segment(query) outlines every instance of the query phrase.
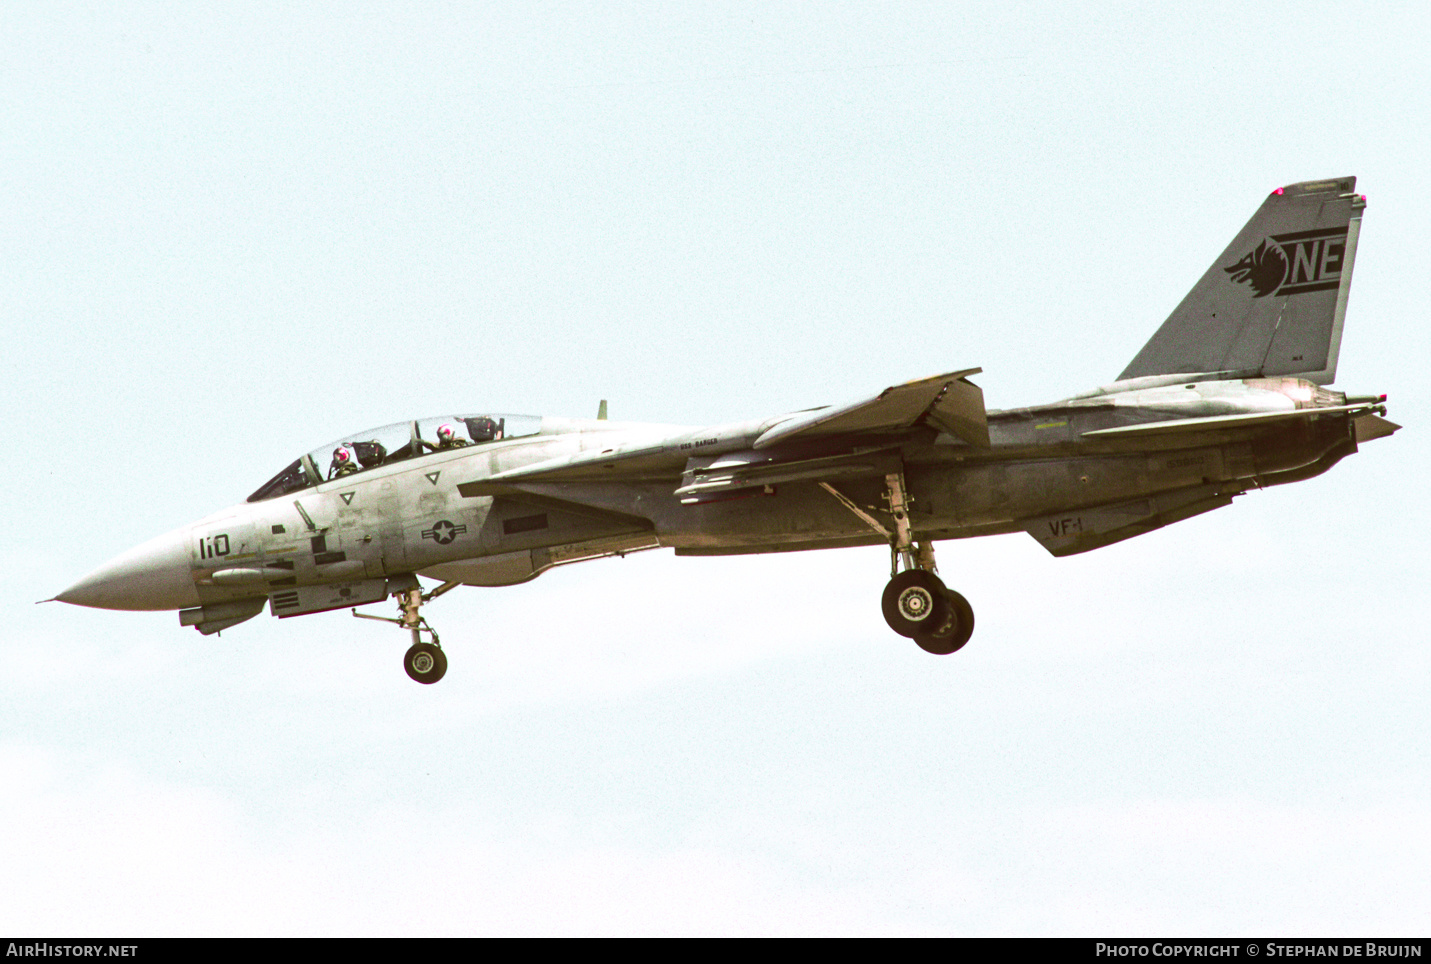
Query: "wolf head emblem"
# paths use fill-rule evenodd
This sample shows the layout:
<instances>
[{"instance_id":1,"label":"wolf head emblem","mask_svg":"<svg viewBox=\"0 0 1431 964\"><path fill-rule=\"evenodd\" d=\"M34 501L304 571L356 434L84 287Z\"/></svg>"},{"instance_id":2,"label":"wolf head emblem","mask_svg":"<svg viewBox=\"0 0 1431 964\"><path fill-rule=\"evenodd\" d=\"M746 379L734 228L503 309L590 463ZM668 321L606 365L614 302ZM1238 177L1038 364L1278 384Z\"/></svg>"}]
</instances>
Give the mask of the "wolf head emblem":
<instances>
[{"instance_id":1,"label":"wolf head emblem","mask_svg":"<svg viewBox=\"0 0 1431 964\"><path fill-rule=\"evenodd\" d=\"M1274 292L1280 286L1286 275L1288 264L1285 254L1279 246L1264 239L1262 243L1233 266L1224 268L1234 283L1248 282L1258 298Z\"/></svg>"}]
</instances>

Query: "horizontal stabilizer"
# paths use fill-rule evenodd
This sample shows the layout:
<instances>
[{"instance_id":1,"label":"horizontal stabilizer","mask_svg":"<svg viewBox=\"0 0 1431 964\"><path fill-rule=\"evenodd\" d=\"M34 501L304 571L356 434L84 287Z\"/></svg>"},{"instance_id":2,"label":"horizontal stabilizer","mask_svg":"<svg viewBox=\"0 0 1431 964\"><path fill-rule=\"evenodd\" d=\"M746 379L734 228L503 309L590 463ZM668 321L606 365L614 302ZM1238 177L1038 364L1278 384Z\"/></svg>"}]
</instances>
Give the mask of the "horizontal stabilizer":
<instances>
[{"instance_id":1,"label":"horizontal stabilizer","mask_svg":"<svg viewBox=\"0 0 1431 964\"><path fill-rule=\"evenodd\" d=\"M1353 425L1356 443L1361 444L1379 438L1388 436L1399 430L1402 426L1372 413L1354 418Z\"/></svg>"},{"instance_id":2,"label":"horizontal stabilizer","mask_svg":"<svg viewBox=\"0 0 1431 964\"><path fill-rule=\"evenodd\" d=\"M1165 526L1230 504L1233 496L1221 492L1214 486L1198 486L1155 495L1145 498L1023 520L1022 526L1054 556L1064 556L1085 552L1144 534Z\"/></svg>"},{"instance_id":3,"label":"horizontal stabilizer","mask_svg":"<svg viewBox=\"0 0 1431 964\"><path fill-rule=\"evenodd\" d=\"M926 416L937 427L974 445L989 446L987 422L982 391L966 380L967 376L979 373L982 369L972 368L917 380L887 388L877 396L836 408L824 408L800 413L775 425L757 439L752 446L758 450L795 439L888 432L910 428Z\"/></svg>"},{"instance_id":4,"label":"horizontal stabilizer","mask_svg":"<svg viewBox=\"0 0 1431 964\"><path fill-rule=\"evenodd\" d=\"M1285 421L1368 410L1376 406L1365 404L1348 405L1267 412L1246 413L1151 422L1083 432L1081 436L1094 438L1128 436L1148 437L1158 435L1212 431L1248 427L1257 427L1275 422Z\"/></svg>"}]
</instances>

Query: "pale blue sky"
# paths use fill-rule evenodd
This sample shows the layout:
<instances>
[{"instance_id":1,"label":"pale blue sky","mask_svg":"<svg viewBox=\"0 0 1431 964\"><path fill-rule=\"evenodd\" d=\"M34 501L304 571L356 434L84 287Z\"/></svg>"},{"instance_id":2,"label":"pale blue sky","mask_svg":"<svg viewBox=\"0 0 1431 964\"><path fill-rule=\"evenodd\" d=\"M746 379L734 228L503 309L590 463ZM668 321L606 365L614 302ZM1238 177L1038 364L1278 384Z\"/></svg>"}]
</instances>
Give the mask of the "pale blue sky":
<instances>
[{"instance_id":1,"label":"pale blue sky","mask_svg":"<svg viewBox=\"0 0 1431 964\"><path fill-rule=\"evenodd\" d=\"M0 12L0 309L9 447L0 686L0 926L52 934L922 933L973 934L1425 934L1431 902L1431 711L1427 710L1425 361L1431 33L1418 5L1011 5L960 12L929 4L261 6L32 4ZM690 561L661 552L558 570L520 588L453 592L428 609L452 661L443 683L420 688L401 672L402 634L341 612L279 622L266 615L209 640L160 615L34 605L126 547L241 499L299 453L355 428L463 409L589 416L608 397L614 418L694 424L763 415L855 397L912 378L976 364L991 407L1045 402L1112 380L1275 185L1349 173L1369 197L1337 388L1390 394L1390 417L1408 427L1310 482L1247 495L1231 507L1086 556L1055 560L1024 535L940 544L941 571L976 607L979 631L959 655L931 658L888 632L877 610L888 562L881 549Z\"/></svg>"}]
</instances>

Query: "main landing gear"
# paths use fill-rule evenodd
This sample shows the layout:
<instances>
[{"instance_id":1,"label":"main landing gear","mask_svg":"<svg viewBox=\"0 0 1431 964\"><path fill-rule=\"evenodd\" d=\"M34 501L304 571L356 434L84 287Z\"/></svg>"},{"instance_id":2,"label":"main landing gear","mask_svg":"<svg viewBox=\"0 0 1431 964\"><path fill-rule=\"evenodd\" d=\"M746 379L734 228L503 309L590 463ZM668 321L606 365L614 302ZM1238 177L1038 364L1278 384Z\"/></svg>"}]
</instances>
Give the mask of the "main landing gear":
<instances>
[{"instance_id":1,"label":"main landing gear","mask_svg":"<svg viewBox=\"0 0 1431 964\"><path fill-rule=\"evenodd\" d=\"M882 609L887 622L897 633L911 638L925 651L939 655L950 654L963 647L972 635L974 624L973 608L961 594L944 586L941 580L931 570L907 569L896 574L887 585L882 596Z\"/></svg>"},{"instance_id":2,"label":"main landing gear","mask_svg":"<svg viewBox=\"0 0 1431 964\"><path fill-rule=\"evenodd\" d=\"M423 593L416 577L409 576L389 579L389 591L398 599L400 618L381 617L352 611L355 617L394 623L411 632L412 644L403 657L404 669L412 680L423 684L432 684L443 678L447 669L447 661L437 634L420 614L420 606L432 600L460 584L457 580L444 583L430 593ZM423 641L422 633L428 634L430 642Z\"/></svg>"},{"instance_id":3,"label":"main landing gear","mask_svg":"<svg viewBox=\"0 0 1431 964\"><path fill-rule=\"evenodd\" d=\"M902 471L885 475L887 499L895 528L894 533L827 483L819 483L868 525L889 539L891 550L891 578L882 595L882 610L887 623L896 633L911 638L925 651L940 655L950 654L963 647L973 634L974 620L973 608L962 595L946 587L937 575L933 546L929 541L915 543L908 517L908 498Z\"/></svg>"}]
</instances>

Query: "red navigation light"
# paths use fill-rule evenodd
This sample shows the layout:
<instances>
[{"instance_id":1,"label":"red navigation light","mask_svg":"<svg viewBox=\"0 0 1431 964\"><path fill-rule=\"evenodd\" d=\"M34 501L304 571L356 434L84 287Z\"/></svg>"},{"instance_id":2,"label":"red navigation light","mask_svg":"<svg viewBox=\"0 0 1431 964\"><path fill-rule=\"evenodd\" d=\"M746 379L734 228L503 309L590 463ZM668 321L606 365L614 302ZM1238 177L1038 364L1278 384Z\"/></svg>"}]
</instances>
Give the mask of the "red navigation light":
<instances>
[{"instance_id":1,"label":"red navigation light","mask_svg":"<svg viewBox=\"0 0 1431 964\"><path fill-rule=\"evenodd\" d=\"M1278 195L1284 195L1284 188L1278 186L1271 194Z\"/></svg>"}]
</instances>

